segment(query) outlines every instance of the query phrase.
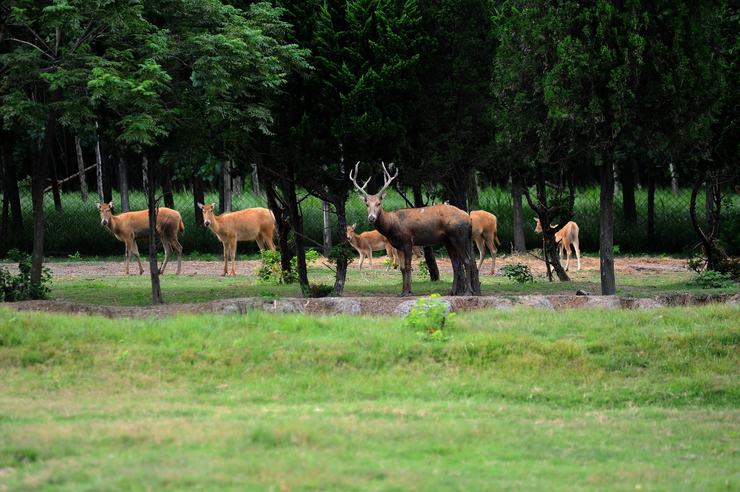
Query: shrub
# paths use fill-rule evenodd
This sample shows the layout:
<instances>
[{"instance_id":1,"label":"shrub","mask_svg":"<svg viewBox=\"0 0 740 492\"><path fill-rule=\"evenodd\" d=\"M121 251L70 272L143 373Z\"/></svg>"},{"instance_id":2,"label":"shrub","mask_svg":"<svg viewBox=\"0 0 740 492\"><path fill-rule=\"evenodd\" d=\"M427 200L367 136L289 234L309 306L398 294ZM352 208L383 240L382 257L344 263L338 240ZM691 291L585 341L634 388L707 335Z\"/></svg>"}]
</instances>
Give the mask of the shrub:
<instances>
[{"instance_id":1,"label":"shrub","mask_svg":"<svg viewBox=\"0 0 740 492\"><path fill-rule=\"evenodd\" d=\"M43 268L40 285L35 285L31 283L31 269L32 263L31 256L23 253L16 252L15 256L18 258L19 275L14 275L5 268L0 268L0 301L12 302L30 299L41 299L46 298L50 290L51 276L51 271L47 268Z\"/></svg>"},{"instance_id":2,"label":"shrub","mask_svg":"<svg viewBox=\"0 0 740 492\"><path fill-rule=\"evenodd\" d=\"M428 297L423 297L418 300L404 319L404 326L414 330L421 339L427 341L437 341L441 342L450 340L451 338L445 331L451 327L455 314L448 311L448 304L441 298L439 294L432 294Z\"/></svg>"},{"instance_id":3,"label":"shrub","mask_svg":"<svg viewBox=\"0 0 740 492\"><path fill-rule=\"evenodd\" d=\"M528 265L519 263L515 264L511 264L503 266L502 269L503 275L507 277L512 279L521 284L527 283L534 282L534 277Z\"/></svg>"},{"instance_id":4,"label":"shrub","mask_svg":"<svg viewBox=\"0 0 740 492\"><path fill-rule=\"evenodd\" d=\"M688 282L689 285L699 287L704 289L715 288L725 288L733 286L733 281L730 275L712 270L706 270L699 273L692 279Z\"/></svg>"},{"instance_id":5,"label":"shrub","mask_svg":"<svg viewBox=\"0 0 740 492\"><path fill-rule=\"evenodd\" d=\"M290 263L291 267L290 271L283 271L281 267L281 256L278 251L264 250L261 253L262 264L257 271L257 277L259 282L275 284L291 284L298 281L297 270L297 257L293 257ZM306 263L308 264L320 258L320 254L314 250L308 250L306 253Z\"/></svg>"},{"instance_id":6,"label":"shrub","mask_svg":"<svg viewBox=\"0 0 740 492\"><path fill-rule=\"evenodd\" d=\"M321 298L331 296L334 292L334 287L331 285L310 283L308 287L304 292L304 297L317 298Z\"/></svg>"}]
</instances>

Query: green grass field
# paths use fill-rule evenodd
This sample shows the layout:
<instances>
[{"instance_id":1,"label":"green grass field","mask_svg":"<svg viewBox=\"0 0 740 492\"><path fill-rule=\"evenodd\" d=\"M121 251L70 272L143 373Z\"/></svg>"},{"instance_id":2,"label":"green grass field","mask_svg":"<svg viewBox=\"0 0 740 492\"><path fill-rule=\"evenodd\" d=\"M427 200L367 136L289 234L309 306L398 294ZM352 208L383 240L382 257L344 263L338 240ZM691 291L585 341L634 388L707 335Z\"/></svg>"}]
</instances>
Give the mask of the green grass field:
<instances>
[{"instance_id":1,"label":"green grass field","mask_svg":"<svg viewBox=\"0 0 740 492\"><path fill-rule=\"evenodd\" d=\"M740 485L737 448L740 441L740 308L716 305L643 311L543 311L520 309L457 315L448 342L423 341L398 318L278 316L255 312L246 316L184 316L159 320L110 320L101 318L19 313L0 308L0 490L502 490L737 490Z\"/></svg>"}]
</instances>

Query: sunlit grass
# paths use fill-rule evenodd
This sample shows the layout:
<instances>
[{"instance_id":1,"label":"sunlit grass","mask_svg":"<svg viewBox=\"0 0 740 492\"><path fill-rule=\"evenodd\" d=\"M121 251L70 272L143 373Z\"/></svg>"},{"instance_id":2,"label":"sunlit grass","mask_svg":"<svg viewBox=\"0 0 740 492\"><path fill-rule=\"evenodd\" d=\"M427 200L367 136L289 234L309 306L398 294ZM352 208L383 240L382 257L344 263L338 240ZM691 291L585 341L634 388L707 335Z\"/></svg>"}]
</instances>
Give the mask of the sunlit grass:
<instances>
[{"instance_id":1,"label":"sunlit grass","mask_svg":"<svg viewBox=\"0 0 740 492\"><path fill-rule=\"evenodd\" d=\"M0 490L79 489L112 490L127 489L454 490L518 489L539 490L732 490L739 485L736 445L740 432L739 309L730 305L643 311L579 311L551 312L523 309L459 314L446 343L424 342L398 318L282 316L258 313L241 316L185 316L154 320L109 320L104 318L20 313L0 309Z\"/></svg>"}]
</instances>

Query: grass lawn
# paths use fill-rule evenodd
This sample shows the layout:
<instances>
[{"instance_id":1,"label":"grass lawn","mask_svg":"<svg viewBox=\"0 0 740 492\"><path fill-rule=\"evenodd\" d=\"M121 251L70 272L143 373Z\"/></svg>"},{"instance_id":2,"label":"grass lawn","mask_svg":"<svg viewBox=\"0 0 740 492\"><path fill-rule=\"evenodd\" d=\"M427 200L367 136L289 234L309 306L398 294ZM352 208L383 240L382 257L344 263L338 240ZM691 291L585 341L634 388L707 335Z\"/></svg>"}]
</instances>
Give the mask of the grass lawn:
<instances>
[{"instance_id":1,"label":"grass lawn","mask_svg":"<svg viewBox=\"0 0 740 492\"><path fill-rule=\"evenodd\" d=\"M246 490L737 490L740 485L738 458L740 435L740 309L732 306L713 306L636 311L546 311L526 309L464 313L456 316L447 341L424 341L399 318L279 316L256 312L245 316L185 316L156 320L114 320L0 310L0 490L154 490L169 489Z\"/></svg>"},{"instance_id":2,"label":"grass lawn","mask_svg":"<svg viewBox=\"0 0 740 492\"><path fill-rule=\"evenodd\" d=\"M248 297L295 297L301 295L299 285L276 285L257 282L254 274L245 275L242 271L235 277L222 277L218 275L222 264L214 260L211 275L187 274L176 276L170 272L161 277L162 290L166 303L201 302L227 298ZM104 305L144 305L152 303L149 275L139 275L122 276L116 264L116 275L96 273L86 276L54 276L51 293L52 299ZM595 270L571 272L573 282L549 282L542 277L530 284L519 284L506 277L486 275L491 263L485 263L481 277L483 295L552 294L573 294L580 289L596 294L600 292L599 272ZM671 292L715 293L740 292L738 284L722 289L702 289L686 284L695 274L688 272L652 272L648 274L621 273L617 275L617 295L642 297ZM397 296L401 289L401 274L396 271L386 272L380 258L373 270L350 267L344 296L390 295ZM426 295L436 292L446 294L450 291L452 279L450 273L443 273L441 282L430 282L427 277L415 272L412 279L412 288L415 294ZM310 282L334 285L334 273L319 263L309 268ZM183 271L187 272L187 262L183 262Z\"/></svg>"}]
</instances>

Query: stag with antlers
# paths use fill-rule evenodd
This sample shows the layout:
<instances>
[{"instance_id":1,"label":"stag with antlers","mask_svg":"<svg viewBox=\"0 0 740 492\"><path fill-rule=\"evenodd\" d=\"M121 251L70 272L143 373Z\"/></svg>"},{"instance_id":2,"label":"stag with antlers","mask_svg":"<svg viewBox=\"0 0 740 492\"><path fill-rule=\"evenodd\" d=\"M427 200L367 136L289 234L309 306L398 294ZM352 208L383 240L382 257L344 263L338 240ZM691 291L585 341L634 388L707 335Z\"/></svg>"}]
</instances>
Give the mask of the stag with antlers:
<instances>
[{"instance_id":1,"label":"stag with antlers","mask_svg":"<svg viewBox=\"0 0 740 492\"><path fill-rule=\"evenodd\" d=\"M397 252L403 278L403 287L402 296L411 295L411 270L412 250L414 246L433 246L442 244L446 247L453 267L453 278L452 295L480 295L480 286L477 269L472 254L472 223L469 215L456 207L446 204L417 208L402 209L394 211L384 211L381 205L385 196L384 192L398 175L398 168L392 177L383 162L384 185L376 194L370 195L365 190L370 178L361 186L356 182L360 161L348 176L363 198L368 210L368 223L385 236Z\"/></svg>"}]
</instances>

